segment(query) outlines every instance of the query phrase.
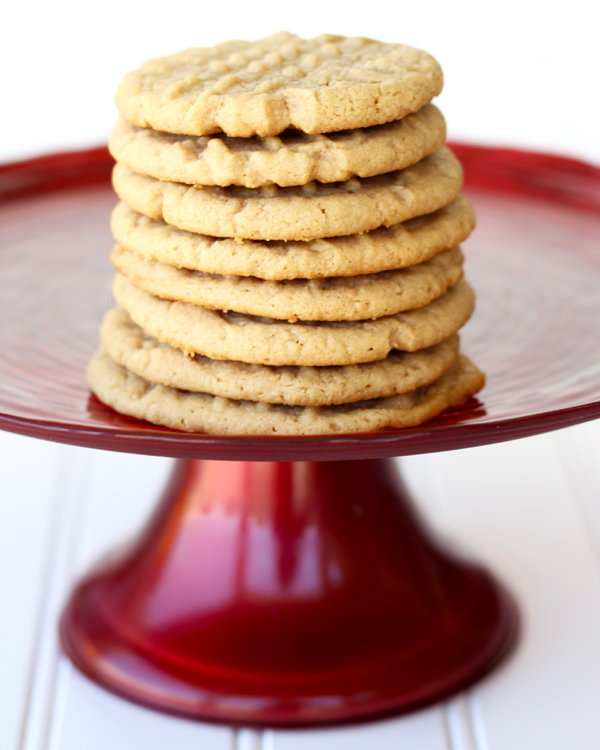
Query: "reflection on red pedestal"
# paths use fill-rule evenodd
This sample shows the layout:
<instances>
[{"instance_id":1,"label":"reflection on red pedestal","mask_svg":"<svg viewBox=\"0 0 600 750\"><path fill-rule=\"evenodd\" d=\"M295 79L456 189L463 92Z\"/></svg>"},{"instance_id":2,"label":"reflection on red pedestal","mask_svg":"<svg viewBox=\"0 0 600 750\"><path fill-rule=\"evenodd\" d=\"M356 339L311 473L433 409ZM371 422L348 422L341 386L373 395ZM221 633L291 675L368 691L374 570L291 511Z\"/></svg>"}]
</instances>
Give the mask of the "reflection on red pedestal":
<instances>
[{"instance_id":1,"label":"reflection on red pedestal","mask_svg":"<svg viewBox=\"0 0 600 750\"><path fill-rule=\"evenodd\" d=\"M465 686L489 670L515 642L516 614L510 599L485 571L442 552L416 518L390 459L349 462L247 462L181 461L156 513L130 552L90 576L76 590L62 618L63 645L77 666L100 684L139 703L173 713L203 719L260 725L301 725L353 720L406 710L429 703Z\"/></svg>"}]
</instances>

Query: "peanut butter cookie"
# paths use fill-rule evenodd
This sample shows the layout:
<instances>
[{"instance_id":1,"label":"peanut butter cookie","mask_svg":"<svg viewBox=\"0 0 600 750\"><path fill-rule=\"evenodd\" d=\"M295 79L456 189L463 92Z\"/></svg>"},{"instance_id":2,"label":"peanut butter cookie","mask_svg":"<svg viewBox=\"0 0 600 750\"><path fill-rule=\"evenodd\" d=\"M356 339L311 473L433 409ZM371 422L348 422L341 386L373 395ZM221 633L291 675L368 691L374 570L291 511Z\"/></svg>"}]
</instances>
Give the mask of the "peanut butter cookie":
<instances>
[{"instance_id":1,"label":"peanut butter cookie","mask_svg":"<svg viewBox=\"0 0 600 750\"><path fill-rule=\"evenodd\" d=\"M229 41L210 48L189 49L170 56L153 59L127 75L117 89L116 104L124 118L135 125L173 133L200 135L222 132L235 137L276 135L291 127L310 133L322 133L369 126L397 120L429 103L442 90L443 78L439 64L428 53L400 44L388 44L364 38L349 38L324 34L308 40L283 32L254 42Z\"/></svg>"},{"instance_id":2,"label":"peanut butter cookie","mask_svg":"<svg viewBox=\"0 0 600 750\"><path fill-rule=\"evenodd\" d=\"M456 363L440 378L431 385L391 397L331 406L287 406L248 401L233 400L201 393L190 392L153 384L134 374L111 360L104 350L100 350L91 361L87 371L88 383L100 400L124 414L179 430L225 435L312 435L378 431L411 427L430 419L450 406L457 406L483 387L485 377L465 356L460 355Z\"/></svg>"},{"instance_id":3,"label":"peanut butter cookie","mask_svg":"<svg viewBox=\"0 0 600 750\"><path fill-rule=\"evenodd\" d=\"M251 277L221 276L182 269L147 260L117 246L113 251L111 259L116 268L137 287L164 299L188 302L215 310L232 311L282 320L327 321L375 319L426 305L459 281L463 274L463 256L460 248L443 251L424 263L399 270L359 276L287 281L267 281Z\"/></svg>"},{"instance_id":4,"label":"peanut butter cookie","mask_svg":"<svg viewBox=\"0 0 600 750\"><path fill-rule=\"evenodd\" d=\"M120 245L142 257L177 267L222 275L252 276L268 280L307 279L337 276L351 276L401 268L426 261L439 252L454 247L467 238L475 225L474 214L467 200L461 195L453 203L432 213L414 218L387 228L383 227L364 234L305 241L237 241L228 238L218 239L177 229L158 219L151 219L131 209L121 201L112 212L111 227L115 238Z\"/></svg>"},{"instance_id":5,"label":"peanut butter cookie","mask_svg":"<svg viewBox=\"0 0 600 750\"><path fill-rule=\"evenodd\" d=\"M117 163L113 172L113 185L119 197L135 210L151 218L163 219L169 224L188 231L214 236L261 240L310 240L323 237L345 236L395 224L420 215L430 213L454 201L462 187L463 173L459 162L448 148L444 147L437 152L402 170L367 178L354 177L343 183L311 183L301 186L282 188L272 185L254 189L235 186L226 187L196 187L178 183L164 182L134 172Z\"/></svg>"},{"instance_id":6,"label":"peanut butter cookie","mask_svg":"<svg viewBox=\"0 0 600 750\"><path fill-rule=\"evenodd\" d=\"M133 171L161 180L195 185L222 186L237 185L253 188L273 184L285 187L305 184L315 180L326 183L346 180L353 176L367 177L404 168L439 150L444 143L446 130L444 118L436 107L430 104L400 120L367 128L312 135L296 130L286 130L278 136L243 138L232 138L218 134L207 136L178 135L135 126L121 118L116 123L109 142L110 152L117 161Z\"/></svg>"},{"instance_id":7,"label":"peanut butter cookie","mask_svg":"<svg viewBox=\"0 0 600 750\"><path fill-rule=\"evenodd\" d=\"M318 367L287 366L275 367L231 361L216 360L200 355L188 356L178 349L171 347L144 333L121 308L113 308L105 316L101 331L101 340L109 356L117 363L148 381L182 390L206 393L226 398L294 405L329 405L390 396L399 393L404 393L429 384L440 377L455 362L458 352L458 337L454 336L432 347L412 353L393 351L384 359L376 362L346 366Z\"/></svg>"},{"instance_id":8,"label":"peanut butter cookie","mask_svg":"<svg viewBox=\"0 0 600 750\"><path fill-rule=\"evenodd\" d=\"M311 322L290 323L270 318L250 316L233 312L225 313L186 303L163 300L135 287L124 276L117 274L113 288L117 302L146 333L189 354L198 353L211 358L272 365L298 365L317 366L354 364L384 359L392 349L411 351L429 347L450 337L468 320L474 308L474 294L464 278L442 296L425 306L395 315L367 321Z\"/></svg>"}]
</instances>

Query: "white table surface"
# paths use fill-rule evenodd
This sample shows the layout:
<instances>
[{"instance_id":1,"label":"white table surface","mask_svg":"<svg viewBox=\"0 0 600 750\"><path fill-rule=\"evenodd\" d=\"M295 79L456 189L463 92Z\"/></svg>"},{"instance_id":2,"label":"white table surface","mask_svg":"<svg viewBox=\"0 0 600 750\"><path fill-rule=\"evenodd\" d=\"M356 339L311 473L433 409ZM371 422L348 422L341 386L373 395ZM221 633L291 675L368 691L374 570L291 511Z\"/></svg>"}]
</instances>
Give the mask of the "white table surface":
<instances>
[{"instance_id":1,"label":"white table surface","mask_svg":"<svg viewBox=\"0 0 600 750\"><path fill-rule=\"evenodd\" d=\"M71 585L93 561L138 528L154 503L170 467L171 460L79 449L0 432L0 749L5 750L321 750L385 748L404 750L597 750L600 742L600 421L549 434L486 447L401 459L401 464L423 510L438 531L493 568L519 599L523 620L522 639L514 656L492 675L471 690L446 703L404 717L346 728L302 731L238 731L166 716L135 706L100 689L76 671L57 648L56 621Z\"/></svg>"}]
</instances>

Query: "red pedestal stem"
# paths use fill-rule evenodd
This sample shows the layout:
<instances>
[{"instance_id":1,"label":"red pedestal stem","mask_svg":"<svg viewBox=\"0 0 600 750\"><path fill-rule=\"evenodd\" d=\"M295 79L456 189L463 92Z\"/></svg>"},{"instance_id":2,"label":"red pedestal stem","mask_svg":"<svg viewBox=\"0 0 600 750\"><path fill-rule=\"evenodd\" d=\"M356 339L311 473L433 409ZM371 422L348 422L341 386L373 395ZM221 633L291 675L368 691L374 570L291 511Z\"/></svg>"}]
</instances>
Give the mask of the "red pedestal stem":
<instances>
[{"instance_id":1,"label":"red pedestal stem","mask_svg":"<svg viewBox=\"0 0 600 750\"><path fill-rule=\"evenodd\" d=\"M493 667L514 643L518 621L512 600L485 570L450 555L436 544L415 515L391 459L346 462L254 462L180 461L157 512L130 551L85 579L75 591L63 615L61 631L64 648L81 671L113 692L155 709L198 719L267 726L288 726L350 721L412 709L430 703L465 687Z\"/></svg>"}]
</instances>

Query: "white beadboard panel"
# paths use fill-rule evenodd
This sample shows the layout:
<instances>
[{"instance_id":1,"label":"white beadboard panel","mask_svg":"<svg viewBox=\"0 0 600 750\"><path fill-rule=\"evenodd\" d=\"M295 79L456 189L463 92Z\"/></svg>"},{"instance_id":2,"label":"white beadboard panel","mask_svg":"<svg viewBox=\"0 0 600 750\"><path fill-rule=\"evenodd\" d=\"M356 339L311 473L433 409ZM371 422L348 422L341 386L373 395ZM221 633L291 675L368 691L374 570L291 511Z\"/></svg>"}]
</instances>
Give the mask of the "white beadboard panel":
<instances>
[{"instance_id":1,"label":"white beadboard panel","mask_svg":"<svg viewBox=\"0 0 600 750\"><path fill-rule=\"evenodd\" d=\"M597 748L600 735L600 713L597 709L600 692L600 571L583 515L579 511L552 434L519 441L429 457L441 473L447 511L441 525L495 571L515 593L524 619L520 646L512 659L473 690L484 720L486 750L564 750L567 746L583 750Z\"/></svg>"},{"instance_id":2,"label":"white beadboard panel","mask_svg":"<svg viewBox=\"0 0 600 750\"><path fill-rule=\"evenodd\" d=\"M50 532L54 521L59 446L7 433L0 432L0 735L0 746L9 750L20 746L30 699L32 674L42 607L41 594L46 576L47 559L50 553Z\"/></svg>"},{"instance_id":3,"label":"white beadboard panel","mask_svg":"<svg viewBox=\"0 0 600 750\"><path fill-rule=\"evenodd\" d=\"M52 529L52 540L46 566L46 579L39 595L42 604L39 633L34 651L35 662L32 674L30 697L22 742L18 750L41 750L47 748L49 736L54 723L55 695L59 647L58 640L58 624L61 610L72 579L73 554L80 532L86 501L86 492L90 482L91 453L66 445L61 447L58 474L56 485L56 521Z\"/></svg>"},{"instance_id":4,"label":"white beadboard panel","mask_svg":"<svg viewBox=\"0 0 600 750\"><path fill-rule=\"evenodd\" d=\"M464 693L446 702L445 708L445 717L449 746L453 750L487 750L476 713L473 696Z\"/></svg>"},{"instance_id":5,"label":"white beadboard panel","mask_svg":"<svg viewBox=\"0 0 600 750\"><path fill-rule=\"evenodd\" d=\"M124 454L105 451L93 451L81 448L82 454L89 453L93 456L84 521L73 565L77 578L101 557L123 543L127 543L139 533L148 517L156 506L174 463L173 459L132 454Z\"/></svg>"},{"instance_id":6,"label":"white beadboard panel","mask_svg":"<svg viewBox=\"0 0 600 750\"><path fill-rule=\"evenodd\" d=\"M65 665L60 671L57 707L55 716L56 726L47 750L234 750L234 734L232 730L220 726L198 723L154 712L121 699L100 688L83 676L62 657Z\"/></svg>"},{"instance_id":7,"label":"white beadboard panel","mask_svg":"<svg viewBox=\"0 0 600 750\"><path fill-rule=\"evenodd\" d=\"M48 740L38 750L130 750L137 747L147 750L161 750L172 747L182 750L231 750L234 736L232 730L168 716L135 705L110 694L95 685L73 668L65 657L61 657L55 683L47 692L52 693L52 721L47 733ZM78 449L72 449L79 452L79 460L90 460L89 480L80 498L82 520L72 544L69 584L65 586L65 596L75 579L100 557L139 531L160 496L173 462L169 459Z\"/></svg>"},{"instance_id":8,"label":"white beadboard panel","mask_svg":"<svg viewBox=\"0 0 600 750\"><path fill-rule=\"evenodd\" d=\"M234 742L233 746L235 750L264 750L265 734L259 730L244 728L240 728L235 731Z\"/></svg>"},{"instance_id":9,"label":"white beadboard panel","mask_svg":"<svg viewBox=\"0 0 600 750\"><path fill-rule=\"evenodd\" d=\"M443 707L437 706L399 718L340 728L294 731L266 731L262 750L389 750L444 750L448 750L448 736Z\"/></svg>"},{"instance_id":10,"label":"white beadboard panel","mask_svg":"<svg viewBox=\"0 0 600 750\"><path fill-rule=\"evenodd\" d=\"M600 423L595 422L541 437L463 451L401 459L402 468L426 517L441 534L493 568L517 596L525 620L522 640L513 659L474 689L445 704L406 717L343 728L296 731L236 730L174 718L138 707L100 689L77 672L57 651L56 622L60 606L76 577L107 550L136 533L153 508L171 467L171 460L83 450L0 433L0 603L12 616L0 618L0 748L10 750L197 750L352 750L356 748L391 750L496 750L596 748L600 734L599 712L600 634Z\"/></svg>"},{"instance_id":11,"label":"white beadboard panel","mask_svg":"<svg viewBox=\"0 0 600 750\"><path fill-rule=\"evenodd\" d=\"M442 485L443 480L439 464L431 459L430 455L426 454L397 458L396 462L402 477L419 512L425 521L437 529L441 529L441 520L447 513L446 500Z\"/></svg>"}]
</instances>

